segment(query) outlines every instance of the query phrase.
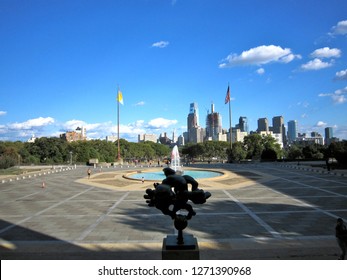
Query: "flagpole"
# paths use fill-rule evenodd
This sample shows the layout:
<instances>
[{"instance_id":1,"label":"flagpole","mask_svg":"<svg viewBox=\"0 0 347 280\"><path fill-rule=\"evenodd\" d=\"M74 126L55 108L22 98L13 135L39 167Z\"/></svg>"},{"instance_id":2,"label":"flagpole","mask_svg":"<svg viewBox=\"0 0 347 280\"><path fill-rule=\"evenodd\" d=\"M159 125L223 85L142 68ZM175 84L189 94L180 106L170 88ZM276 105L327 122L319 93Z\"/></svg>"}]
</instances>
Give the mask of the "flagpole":
<instances>
[{"instance_id":1,"label":"flagpole","mask_svg":"<svg viewBox=\"0 0 347 280\"><path fill-rule=\"evenodd\" d=\"M232 122L231 107L231 99L230 97L229 104L229 122L230 138L230 148L232 151ZM228 87L230 93L230 89L229 84L228 82Z\"/></svg>"},{"instance_id":2,"label":"flagpole","mask_svg":"<svg viewBox=\"0 0 347 280\"><path fill-rule=\"evenodd\" d=\"M120 123L120 109L119 102L120 104L119 99L119 87L118 85L117 98L117 127L118 141L117 139L118 147L118 160L119 162L121 158L120 153L120 133L119 129Z\"/></svg>"}]
</instances>

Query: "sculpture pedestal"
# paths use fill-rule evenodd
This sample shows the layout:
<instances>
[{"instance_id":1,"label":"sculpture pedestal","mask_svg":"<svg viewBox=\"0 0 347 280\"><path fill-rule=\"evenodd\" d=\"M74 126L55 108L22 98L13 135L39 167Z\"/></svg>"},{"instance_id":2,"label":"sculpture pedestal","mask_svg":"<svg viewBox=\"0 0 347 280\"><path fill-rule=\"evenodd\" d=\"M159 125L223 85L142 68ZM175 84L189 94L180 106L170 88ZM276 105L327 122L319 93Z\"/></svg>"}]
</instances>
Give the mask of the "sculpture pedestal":
<instances>
[{"instance_id":1,"label":"sculpture pedestal","mask_svg":"<svg viewBox=\"0 0 347 280\"><path fill-rule=\"evenodd\" d=\"M162 259L165 260L199 260L199 249L197 240L193 235L187 234L188 235L183 235L184 240L184 244L177 244L177 236L175 235L169 235L165 238L163 240L162 255Z\"/></svg>"}]
</instances>

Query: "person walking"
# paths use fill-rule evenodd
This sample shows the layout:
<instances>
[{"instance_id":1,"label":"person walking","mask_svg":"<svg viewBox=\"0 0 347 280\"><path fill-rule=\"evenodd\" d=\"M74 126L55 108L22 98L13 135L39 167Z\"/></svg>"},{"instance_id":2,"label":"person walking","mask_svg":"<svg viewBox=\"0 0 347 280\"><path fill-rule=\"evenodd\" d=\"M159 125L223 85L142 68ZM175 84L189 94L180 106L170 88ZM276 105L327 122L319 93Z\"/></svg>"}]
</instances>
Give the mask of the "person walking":
<instances>
[{"instance_id":1,"label":"person walking","mask_svg":"<svg viewBox=\"0 0 347 280\"><path fill-rule=\"evenodd\" d=\"M338 218L337 221L335 229L335 234L337 242L342 252L339 258L339 260L344 260L346 254L347 244L347 231L346 226L343 221L342 218Z\"/></svg>"},{"instance_id":2,"label":"person walking","mask_svg":"<svg viewBox=\"0 0 347 280\"><path fill-rule=\"evenodd\" d=\"M88 177L88 179L90 179L91 173L91 169L89 167L87 171Z\"/></svg>"}]
</instances>

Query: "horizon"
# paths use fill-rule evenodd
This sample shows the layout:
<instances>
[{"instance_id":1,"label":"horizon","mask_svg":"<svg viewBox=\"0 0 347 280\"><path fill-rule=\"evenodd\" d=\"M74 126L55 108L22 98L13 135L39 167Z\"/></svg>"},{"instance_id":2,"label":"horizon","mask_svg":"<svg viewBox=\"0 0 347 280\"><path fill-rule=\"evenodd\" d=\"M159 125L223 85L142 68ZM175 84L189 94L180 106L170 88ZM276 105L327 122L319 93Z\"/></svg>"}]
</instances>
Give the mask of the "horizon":
<instances>
[{"instance_id":1,"label":"horizon","mask_svg":"<svg viewBox=\"0 0 347 280\"><path fill-rule=\"evenodd\" d=\"M124 105L120 105L120 138L136 143L138 134L155 134L170 133L175 130L177 137L187 130L187 119L190 103L197 103L199 108L199 124L204 128L206 113L214 102L216 112L221 113L223 129L229 129L228 108L224 103L228 85L230 89L232 116L232 128L236 125L240 116L248 117L249 131L256 131L258 118L267 118L270 124L274 116L283 116L285 127L290 120L297 120L299 133L319 132L323 137L325 127L333 127L333 136L342 140L347 140L347 14L347 2L343 0L323 0L317 5L315 0L299 1L280 1L270 0L264 3L254 0L247 0L237 4L232 1L163 0L97 1L70 1L64 0L57 2L34 0L29 2L0 0L0 34L2 41L0 48L0 141L27 141L33 134L37 137L54 137L82 126L87 128L87 136L92 139L101 139L117 134L117 91L119 87L123 95Z\"/></svg>"}]
</instances>

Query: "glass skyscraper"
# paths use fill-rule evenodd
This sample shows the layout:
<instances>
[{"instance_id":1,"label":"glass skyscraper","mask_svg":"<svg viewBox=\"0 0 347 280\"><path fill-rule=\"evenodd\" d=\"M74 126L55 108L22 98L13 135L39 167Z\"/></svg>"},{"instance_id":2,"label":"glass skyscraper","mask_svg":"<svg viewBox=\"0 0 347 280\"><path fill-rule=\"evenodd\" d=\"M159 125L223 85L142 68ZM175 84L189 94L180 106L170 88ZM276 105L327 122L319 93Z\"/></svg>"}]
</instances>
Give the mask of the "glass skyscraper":
<instances>
[{"instance_id":1,"label":"glass skyscraper","mask_svg":"<svg viewBox=\"0 0 347 280\"><path fill-rule=\"evenodd\" d=\"M291 143L296 140L296 139L298 136L297 122L296 120L292 120L288 122L288 142Z\"/></svg>"},{"instance_id":2,"label":"glass skyscraper","mask_svg":"<svg viewBox=\"0 0 347 280\"><path fill-rule=\"evenodd\" d=\"M238 128L239 128L241 132L245 132L249 133L248 121L247 117L240 117L239 120L239 124Z\"/></svg>"}]
</instances>

